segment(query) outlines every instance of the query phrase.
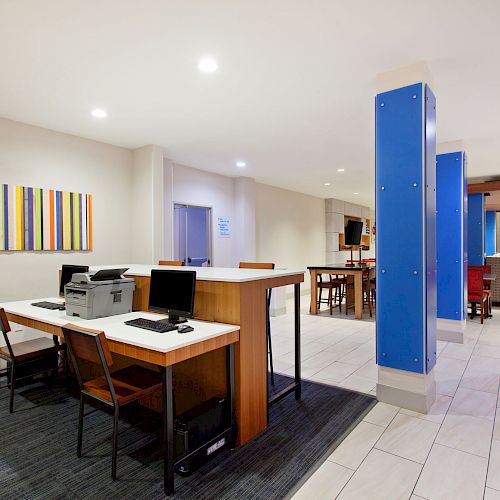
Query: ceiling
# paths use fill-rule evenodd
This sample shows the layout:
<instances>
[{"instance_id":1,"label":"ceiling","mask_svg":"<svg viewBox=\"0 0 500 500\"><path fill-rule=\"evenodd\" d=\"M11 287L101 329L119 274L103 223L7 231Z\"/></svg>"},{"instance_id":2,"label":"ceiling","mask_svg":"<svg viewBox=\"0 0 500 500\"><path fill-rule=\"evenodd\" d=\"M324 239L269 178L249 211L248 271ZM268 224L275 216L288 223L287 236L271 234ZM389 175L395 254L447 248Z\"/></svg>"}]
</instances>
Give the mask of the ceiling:
<instances>
[{"instance_id":1,"label":"ceiling","mask_svg":"<svg viewBox=\"0 0 500 500\"><path fill-rule=\"evenodd\" d=\"M437 122L438 142L465 140L471 177L500 174L500 29L500 3L496 0L426 0L415 2L403 0L210 0L85 0L1 0L0 7L0 116L129 148L150 144L161 145L173 161L228 175L255 177L258 181L323 197L333 197L373 205L374 153L374 102L375 74L425 60L434 76L438 115ZM205 75L196 68L200 57L211 54L219 64L219 71ZM110 117L98 121L88 113L97 106L106 109ZM241 170L235 167L236 160L246 160L247 166Z\"/></svg>"}]
</instances>

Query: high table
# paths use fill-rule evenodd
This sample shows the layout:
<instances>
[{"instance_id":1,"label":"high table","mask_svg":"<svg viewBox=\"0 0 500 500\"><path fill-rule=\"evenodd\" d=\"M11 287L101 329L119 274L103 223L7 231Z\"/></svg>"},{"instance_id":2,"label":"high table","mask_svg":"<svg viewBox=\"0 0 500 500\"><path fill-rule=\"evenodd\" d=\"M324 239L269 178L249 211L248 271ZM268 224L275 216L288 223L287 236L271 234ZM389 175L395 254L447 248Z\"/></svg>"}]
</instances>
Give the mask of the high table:
<instances>
[{"instance_id":1,"label":"high table","mask_svg":"<svg viewBox=\"0 0 500 500\"><path fill-rule=\"evenodd\" d=\"M43 331L58 336L62 336L61 327L69 323L104 332L111 351L139 361L144 361L161 367L163 382L162 398L163 404L164 432L167 437L164 456L164 492L171 495L174 491L174 470L176 465L188 457L184 456L179 461L174 458L174 416L172 366L225 347L226 383L226 396L229 403L232 424L234 425L234 356L233 345L239 342L239 326L233 325L190 320L188 324L195 329L191 332L180 334L176 332L158 333L125 325L125 321L141 317L155 320L165 318L165 316L143 312L136 312L92 320L86 320L76 317L68 317L65 311L43 309L30 305L35 300L26 300L0 304L5 310L10 321ZM54 302L61 300L48 298L43 300ZM212 440L216 442L222 438L220 434ZM223 435L229 435L233 428L226 430Z\"/></svg>"},{"instance_id":2,"label":"high table","mask_svg":"<svg viewBox=\"0 0 500 500\"><path fill-rule=\"evenodd\" d=\"M309 266L311 285L311 291L310 314L318 314L318 308L317 303L318 299L317 278L318 274L340 274L354 277L354 293L355 319L362 319L363 307L363 272L367 271L375 266L370 263L356 263L352 265L341 263L337 264L329 264L318 266Z\"/></svg>"},{"instance_id":3,"label":"high table","mask_svg":"<svg viewBox=\"0 0 500 500\"><path fill-rule=\"evenodd\" d=\"M134 278L136 285L133 304L134 310L148 310L150 277L152 269L195 270L197 274L195 297L194 317L201 320L232 324L240 326L240 339L235 348L235 404L238 429L238 443L243 444L259 433L266 429L268 421L268 383L266 328L267 289L289 285L294 285L295 343L295 381L269 401L271 404L292 393L300 400L301 394L300 356L300 283L304 281L304 271L285 269L269 270L207 267L175 267L151 265L123 264L102 266L92 266L90 271L114 268L128 268L125 276ZM176 373L187 378L197 380L202 384L211 386L212 394L208 393L203 394L205 399L225 389L225 373L217 367L223 366L225 352L219 349L204 354L203 363L199 360L188 360L176 366ZM188 401L186 407L202 402L203 398L198 401Z\"/></svg>"}]
</instances>

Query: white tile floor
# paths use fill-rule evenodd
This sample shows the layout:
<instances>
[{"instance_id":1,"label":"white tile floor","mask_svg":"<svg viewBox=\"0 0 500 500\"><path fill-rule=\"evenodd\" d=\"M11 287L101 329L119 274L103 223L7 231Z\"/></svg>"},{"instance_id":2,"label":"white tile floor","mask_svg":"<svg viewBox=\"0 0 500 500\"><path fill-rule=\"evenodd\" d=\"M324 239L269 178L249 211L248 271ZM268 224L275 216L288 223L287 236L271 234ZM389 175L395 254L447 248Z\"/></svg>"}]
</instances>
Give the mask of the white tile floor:
<instances>
[{"instance_id":1,"label":"white tile floor","mask_svg":"<svg viewBox=\"0 0 500 500\"><path fill-rule=\"evenodd\" d=\"M464 345L438 342L438 360L435 369L438 397L428 416L379 402L294 496L294 500L307 499L412 499L489 500L500 499L500 403L498 398L500 381L500 309L495 309L493 318L481 326L479 320L467 321ZM366 315L363 321L354 321L352 312L347 316L337 313L332 317L325 313L315 316L307 314L308 303L302 305L302 372L303 378L374 394L377 377L375 361L375 322ZM293 323L292 304L288 304L288 315L271 319L274 358L276 371L291 375L293 371Z\"/></svg>"}]
</instances>

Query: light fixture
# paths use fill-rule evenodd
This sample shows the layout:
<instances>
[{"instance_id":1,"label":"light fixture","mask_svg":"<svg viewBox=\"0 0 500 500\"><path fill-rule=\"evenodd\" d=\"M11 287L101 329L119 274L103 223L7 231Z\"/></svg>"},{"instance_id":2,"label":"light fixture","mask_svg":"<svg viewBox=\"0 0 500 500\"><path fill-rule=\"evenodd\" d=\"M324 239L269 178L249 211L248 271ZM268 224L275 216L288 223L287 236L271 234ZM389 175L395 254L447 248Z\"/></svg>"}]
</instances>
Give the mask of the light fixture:
<instances>
[{"instance_id":1,"label":"light fixture","mask_svg":"<svg viewBox=\"0 0 500 500\"><path fill-rule=\"evenodd\" d=\"M242 168L246 166L246 162L242 161L237 161L236 164L236 166Z\"/></svg>"},{"instance_id":2,"label":"light fixture","mask_svg":"<svg viewBox=\"0 0 500 500\"><path fill-rule=\"evenodd\" d=\"M91 115L95 118L106 118L108 115L106 111L102 109L96 108L91 111Z\"/></svg>"},{"instance_id":3,"label":"light fixture","mask_svg":"<svg viewBox=\"0 0 500 500\"><path fill-rule=\"evenodd\" d=\"M325 182L324 184L325 186L329 186L332 184L329 182Z\"/></svg>"},{"instance_id":4,"label":"light fixture","mask_svg":"<svg viewBox=\"0 0 500 500\"><path fill-rule=\"evenodd\" d=\"M217 62L212 58L210 57L205 57L199 61L198 67L200 71L207 73L211 73L215 72L218 68Z\"/></svg>"},{"instance_id":5,"label":"light fixture","mask_svg":"<svg viewBox=\"0 0 500 500\"><path fill-rule=\"evenodd\" d=\"M344 168L341 168L337 169L337 172L343 172L346 170Z\"/></svg>"},{"instance_id":6,"label":"light fixture","mask_svg":"<svg viewBox=\"0 0 500 500\"><path fill-rule=\"evenodd\" d=\"M352 193L355 195L356 195L360 194L357 192Z\"/></svg>"}]
</instances>

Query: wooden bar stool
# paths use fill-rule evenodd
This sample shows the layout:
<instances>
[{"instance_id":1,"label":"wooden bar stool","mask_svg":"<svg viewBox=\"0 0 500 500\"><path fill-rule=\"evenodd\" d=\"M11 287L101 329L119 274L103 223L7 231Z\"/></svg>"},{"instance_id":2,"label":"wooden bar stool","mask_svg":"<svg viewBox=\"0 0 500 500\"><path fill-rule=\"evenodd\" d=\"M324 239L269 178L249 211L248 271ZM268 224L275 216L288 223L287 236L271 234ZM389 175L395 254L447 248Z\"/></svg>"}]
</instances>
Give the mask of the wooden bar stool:
<instances>
[{"instance_id":1,"label":"wooden bar stool","mask_svg":"<svg viewBox=\"0 0 500 500\"><path fill-rule=\"evenodd\" d=\"M104 332L86 329L68 323L62 329L80 388L80 400L77 447L77 456L82 457L83 422L85 400L93 400L110 408L113 413L112 460L112 479L116 480L118 438L118 423L120 408L151 394L156 391L160 391L162 387L162 381L161 374L134 364L110 374L110 368L113 362ZM93 372L91 378L86 377L85 373ZM97 371L101 376L94 376Z\"/></svg>"},{"instance_id":2,"label":"wooden bar stool","mask_svg":"<svg viewBox=\"0 0 500 500\"><path fill-rule=\"evenodd\" d=\"M14 394L15 382L23 379L27 379L37 375L44 374L48 372L57 373L58 365L59 351L64 350L65 346L61 345L57 342L56 338L52 339L45 337L37 338L32 340L11 344L8 334L11 330L4 308L0 308L0 327L6 346L0 348L0 358L6 361L8 365L6 370L6 374L10 380L9 385L10 389L9 412L13 414L14 406ZM29 374L19 376L18 372L23 366L34 365L38 362L42 363L43 370L34 373L29 370ZM50 368L50 362L55 363L56 368ZM43 364L48 361L47 365Z\"/></svg>"},{"instance_id":3,"label":"wooden bar stool","mask_svg":"<svg viewBox=\"0 0 500 500\"><path fill-rule=\"evenodd\" d=\"M271 289L268 289L266 296L266 336L268 348L268 353L270 368L271 381L271 385L274 385L274 372L273 365L272 344L271 337L270 316L269 311L271 299ZM272 270L276 267L274 263L270 263L262 262L264 263L254 262L239 262L239 268L254 269L265 269Z\"/></svg>"}]
</instances>

